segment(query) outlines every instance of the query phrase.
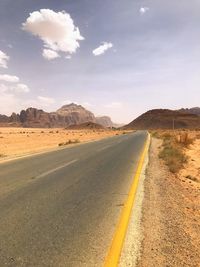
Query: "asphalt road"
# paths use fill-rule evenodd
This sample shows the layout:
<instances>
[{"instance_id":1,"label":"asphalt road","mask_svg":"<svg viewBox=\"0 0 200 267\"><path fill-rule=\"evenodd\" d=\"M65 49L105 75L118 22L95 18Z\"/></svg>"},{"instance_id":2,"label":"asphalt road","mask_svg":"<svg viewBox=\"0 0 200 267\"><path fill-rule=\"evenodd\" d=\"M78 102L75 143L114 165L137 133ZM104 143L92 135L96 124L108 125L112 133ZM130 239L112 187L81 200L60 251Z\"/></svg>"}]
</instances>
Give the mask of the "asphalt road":
<instances>
[{"instance_id":1,"label":"asphalt road","mask_svg":"<svg viewBox=\"0 0 200 267\"><path fill-rule=\"evenodd\" d=\"M38 155L0 164L0 266L31 266L65 266L69 267L90 266L101 266L111 243L114 231L124 202L127 197L140 154L147 136L147 132L138 132L131 134L111 137L100 141L83 144L56 151Z\"/></svg>"}]
</instances>

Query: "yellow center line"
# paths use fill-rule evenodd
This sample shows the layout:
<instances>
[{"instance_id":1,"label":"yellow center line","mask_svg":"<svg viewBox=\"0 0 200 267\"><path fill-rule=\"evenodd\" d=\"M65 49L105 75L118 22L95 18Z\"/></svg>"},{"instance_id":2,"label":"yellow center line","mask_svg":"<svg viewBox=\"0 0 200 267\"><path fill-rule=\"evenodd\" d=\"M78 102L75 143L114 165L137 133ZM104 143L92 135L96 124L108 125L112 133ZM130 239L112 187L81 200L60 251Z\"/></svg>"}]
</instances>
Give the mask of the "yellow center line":
<instances>
[{"instance_id":1,"label":"yellow center line","mask_svg":"<svg viewBox=\"0 0 200 267\"><path fill-rule=\"evenodd\" d=\"M107 256L104 263L104 267L117 267L119 262L122 249L128 226L131 213L136 194L140 176L141 174L145 157L148 151L149 143L149 133L146 141L139 160L135 175L133 179L133 182L130 189L127 200L126 201L123 209L113 238L112 243Z\"/></svg>"}]
</instances>

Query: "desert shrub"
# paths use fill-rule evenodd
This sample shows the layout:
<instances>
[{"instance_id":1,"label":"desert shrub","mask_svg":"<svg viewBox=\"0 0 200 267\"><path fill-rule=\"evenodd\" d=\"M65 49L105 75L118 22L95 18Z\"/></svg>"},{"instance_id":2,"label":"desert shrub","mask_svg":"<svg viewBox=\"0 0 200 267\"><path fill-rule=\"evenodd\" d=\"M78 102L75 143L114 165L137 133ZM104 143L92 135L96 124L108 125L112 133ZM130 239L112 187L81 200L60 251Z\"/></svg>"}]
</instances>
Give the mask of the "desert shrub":
<instances>
[{"instance_id":1,"label":"desert shrub","mask_svg":"<svg viewBox=\"0 0 200 267\"><path fill-rule=\"evenodd\" d=\"M177 173L183 166L187 161L187 157L184 152L184 146L178 141L177 140L176 136L168 134L164 134L163 137L163 142L161 151L159 153L159 157L164 160L169 169L172 173Z\"/></svg>"},{"instance_id":2,"label":"desert shrub","mask_svg":"<svg viewBox=\"0 0 200 267\"><path fill-rule=\"evenodd\" d=\"M198 182L198 179L196 177L189 175L187 175L186 178L195 182Z\"/></svg>"},{"instance_id":3,"label":"desert shrub","mask_svg":"<svg viewBox=\"0 0 200 267\"><path fill-rule=\"evenodd\" d=\"M0 154L0 158L6 157L6 155L4 154Z\"/></svg>"},{"instance_id":4,"label":"desert shrub","mask_svg":"<svg viewBox=\"0 0 200 267\"><path fill-rule=\"evenodd\" d=\"M44 133L44 131L41 131L41 133Z\"/></svg>"},{"instance_id":5,"label":"desert shrub","mask_svg":"<svg viewBox=\"0 0 200 267\"><path fill-rule=\"evenodd\" d=\"M188 133L189 132L182 132L178 137L177 139L176 137L176 142L178 142L181 146L186 147L187 147L192 144L193 144L194 140L194 138L191 138Z\"/></svg>"},{"instance_id":6,"label":"desert shrub","mask_svg":"<svg viewBox=\"0 0 200 267\"><path fill-rule=\"evenodd\" d=\"M58 146L62 146L66 144L63 142L61 143L59 143Z\"/></svg>"},{"instance_id":7,"label":"desert shrub","mask_svg":"<svg viewBox=\"0 0 200 267\"><path fill-rule=\"evenodd\" d=\"M196 139L200 139L200 134L197 134L196 137Z\"/></svg>"},{"instance_id":8,"label":"desert shrub","mask_svg":"<svg viewBox=\"0 0 200 267\"><path fill-rule=\"evenodd\" d=\"M183 164L187 162L187 158L183 152L179 148L175 147L172 145L166 145L166 147L165 145L161 151L160 150L159 157L163 159L171 172L176 173L183 167Z\"/></svg>"},{"instance_id":9,"label":"desert shrub","mask_svg":"<svg viewBox=\"0 0 200 267\"><path fill-rule=\"evenodd\" d=\"M78 139L73 140L69 139L68 141L64 142L58 144L58 146L64 146L72 144L80 143L80 140Z\"/></svg>"},{"instance_id":10,"label":"desert shrub","mask_svg":"<svg viewBox=\"0 0 200 267\"><path fill-rule=\"evenodd\" d=\"M157 131L155 131L151 133L151 136L157 138L159 138L160 137Z\"/></svg>"}]
</instances>

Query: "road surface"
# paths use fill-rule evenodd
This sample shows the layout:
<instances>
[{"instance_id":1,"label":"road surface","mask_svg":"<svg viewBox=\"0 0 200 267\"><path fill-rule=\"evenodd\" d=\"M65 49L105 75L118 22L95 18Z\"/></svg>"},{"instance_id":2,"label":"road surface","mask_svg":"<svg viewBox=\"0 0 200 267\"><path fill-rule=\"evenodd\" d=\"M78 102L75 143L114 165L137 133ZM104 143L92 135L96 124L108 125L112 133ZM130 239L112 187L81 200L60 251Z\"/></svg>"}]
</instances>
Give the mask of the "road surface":
<instances>
[{"instance_id":1,"label":"road surface","mask_svg":"<svg viewBox=\"0 0 200 267\"><path fill-rule=\"evenodd\" d=\"M101 266L108 251L123 204L127 196L142 148L148 133L140 131L135 133L113 137L90 143L82 144L64 149L20 159L0 164L0 266L31 266L62 266L73 267L86 266L90 267Z\"/></svg>"}]
</instances>

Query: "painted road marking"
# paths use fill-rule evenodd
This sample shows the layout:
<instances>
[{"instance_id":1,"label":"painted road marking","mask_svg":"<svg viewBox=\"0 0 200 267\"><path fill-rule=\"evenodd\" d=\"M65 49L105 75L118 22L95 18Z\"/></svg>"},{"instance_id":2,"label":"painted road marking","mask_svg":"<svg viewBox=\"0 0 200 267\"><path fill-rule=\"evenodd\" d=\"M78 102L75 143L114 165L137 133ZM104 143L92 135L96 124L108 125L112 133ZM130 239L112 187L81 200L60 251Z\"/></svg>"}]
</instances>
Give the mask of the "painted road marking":
<instances>
[{"instance_id":1,"label":"painted road marking","mask_svg":"<svg viewBox=\"0 0 200 267\"><path fill-rule=\"evenodd\" d=\"M117 267L119 262L121 253L127 230L131 213L136 194L139 181L139 178L141 174L142 169L146 154L147 154L149 145L150 138L149 133L141 154L136 171L136 172L133 178L133 182L130 189L128 196L128 197L122 210L122 212L115 232L114 235L111 246L108 253L104 263L104 267Z\"/></svg>"},{"instance_id":2,"label":"painted road marking","mask_svg":"<svg viewBox=\"0 0 200 267\"><path fill-rule=\"evenodd\" d=\"M99 152L104 150L110 147L112 145L108 145L106 146L105 146L97 150Z\"/></svg>"},{"instance_id":3,"label":"painted road marking","mask_svg":"<svg viewBox=\"0 0 200 267\"><path fill-rule=\"evenodd\" d=\"M45 172L37 176L36 178L41 178L46 176L61 169L66 167L78 161L78 159L74 159L76 160L73 160L65 164L58 167Z\"/></svg>"}]
</instances>

